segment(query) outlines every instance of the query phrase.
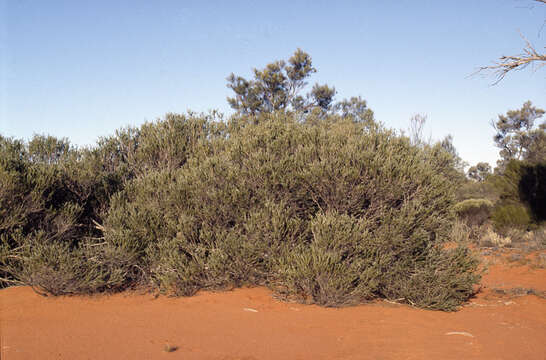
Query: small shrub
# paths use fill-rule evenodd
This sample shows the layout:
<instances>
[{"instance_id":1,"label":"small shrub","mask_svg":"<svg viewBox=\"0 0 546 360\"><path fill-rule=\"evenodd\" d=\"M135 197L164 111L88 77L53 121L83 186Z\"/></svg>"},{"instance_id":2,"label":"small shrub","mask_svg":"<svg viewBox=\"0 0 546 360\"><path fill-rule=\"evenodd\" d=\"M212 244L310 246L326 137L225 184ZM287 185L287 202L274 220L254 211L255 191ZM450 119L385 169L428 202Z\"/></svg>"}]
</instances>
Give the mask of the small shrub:
<instances>
[{"instance_id":1,"label":"small shrub","mask_svg":"<svg viewBox=\"0 0 546 360\"><path fill-rule=\"evenodd\" d=\"M28 236L21 240L22 245L14 251L10 251L9 256L3 259L3 268L19 282L31 286L39 292L55 295L74 294L90 294L100 291L123 289L125 280L130 269L129 260L120 258L118 253L113 253L107 248L90 244L85 247L72 248L68 243L46 238L46 232L38 232L32 237Z\"/></svg>"},{"instance_id":2,"label":"small shrub","mask_svg":"<svg viewBox=\"0 0 546 360\"><path fill-rule=\"evenodd\" d=\"M311 243L307 246L300 245L297 250L288 252L278 260L275 268L278 275L274 287L281 296L295 299L303 302L314 303L326 306L336 306L356 303L371 299L378 295L381 273L381 260L386 261L387 254L383 259L369 231L366 220L356 218L335 212L324 214L318 214L309 224L312 238Z\"/></svg>"},{"instance_id":3,"label":"small shrub","mask_svg":"<svg viewBox=\"0 0 546 360\"><path fill-rule=\"evenodd\" d=\"M456 189L457 200L461 201L469 199L486 199L494 203L499 200L500 193L498 189L495 185L495 175L487 177L486 181L477 181L467 180Z\"/></svg>"},{"instance_id":4,"label":"small shrub","mask_svg":"<svg viewBox=\"0 0 546 360\"><path fill-rule=\"evenodd\" d=\"M481 277L477 270L480 260L466 246L459 246L455 248L446 250L433 247L423 260L414 263L414 268L403 276L389 278L387 282L388 286L385 291L385 297L392 299L402 300L418 307L436 310L456 310L459 305L474 294L473 286L479 282Z\"/></svg>"},{"instance_id":5,"label":"small shrub","mask_svg":"<svg viewBox=\"0 0 546 360\"><path fill-rule=\"evenodd\" d=\"M473 229L464 222L459 219L457 219L454 223L451 231L450 238L454 243L463 245L469 243L473 238L474 234Z\"/></svg>"},{"instance_id":6,"label":"small shrub","mask_svg":"<svg viewBox=\"0 0 546 360\"><path fill-rule=\"evenodd\" d=\"M480 238L479 245L483 247L502 247L511 246L512 242L511 238L509 236L505 236L501 235L496 232L490 227L488 227L484 235Z\"/></svg>"},{"instance_id":7,"label":"small shrub","mask_svg":"<svg viewBox=\"0 0 546 360\"><path fill-rule=\"evenodd\" d=\"M470 226L480 226L484 224L489 218L491 214L493 207L493 203L486 199L468 199L455 204L454 209L457 215Z\"/></svg>"},{"instance_id":8,"label":"small shrub","mask_svg":"<svg viewBox=\"0 0 546 360\"><path fill-rule=\"evenodd\" d=\"M527 229L531 223L532 220L531 215L527 207L519 203L504 203L496 206L493 210L491 217L496 230L504 233L510 229L516 228L519 229Z\"/></svg>"},{"instance_id":9,"label":"small shrub","mask_svg":"<svg viewBox=\"0 0 546 360\"><path fill-rule=\"evenodd\" d=\"M531 163L523 161L511 160L507 165L504 173L493 177L492 181L499 192L502 204L509 204L522 203L527 209L527 214L534 223L539 223L546 219L546 179L546 164L542 163Z\"/></svg>"},{"instance_id":10,"label":"small shrub","mask_svg":"<svg viewBox=\"0 0 546 360\"><path fill-rule=\"evenodd\" d=\"M115 171L105 170L90 151L71 148L67 140L59 140L50 136L36 135L29 143L0 137L0 240L3 248L0 260L0 276L3 284L13 281L25 281L29 284L36 283L36 277L28 272L33 269L40 273L46 271L48 265L33 262L40 257L56 251L67 256L73 252L77 258L76 250L89 237L97 237L101 235L95 224L101 214L108 206L110 195L119 189L122 183L122 176ZM67 264L68 258L58 258L52 257L51 261ZM47 273L38 276L47 283ZM71 281L58 280L60 284L66 284ZM27 251L26 256L20 253L21 248ZM62 270L71 271L66 266Z\"/></svg>"}]
</instances>

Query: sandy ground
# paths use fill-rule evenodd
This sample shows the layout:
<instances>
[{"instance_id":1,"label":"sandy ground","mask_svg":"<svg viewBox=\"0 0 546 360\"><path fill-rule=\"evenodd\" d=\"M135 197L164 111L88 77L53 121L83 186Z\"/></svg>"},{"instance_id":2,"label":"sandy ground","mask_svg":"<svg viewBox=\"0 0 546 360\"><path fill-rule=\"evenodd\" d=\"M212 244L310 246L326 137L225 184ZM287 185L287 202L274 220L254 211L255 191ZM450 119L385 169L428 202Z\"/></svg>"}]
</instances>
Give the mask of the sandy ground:
<instances>
[{"instance_id":1,"label":"sandy ground","mask_svg":"<svg viewBox=\"0 0 546 360\"><path fill-rule=\"evenodd\" d=\"M201 293L191 298L172 298L126 293L109 296L83 297L41 297L27 287L13 287L0 291L1 360L34 359L212 359L225 360L296 359L546 359L546 299L533 295L520 296L503 294L493 290L521 288L546 292L546 270L529 265L498 262L490 266L489 272L484 279L482 292L459 311L452 313L422 310L385 302L340 309L285 303L273 299L270 292L263 288L241 289L219 293ZM164 351L167 344L176 350L171 352Z\"/></svg>"}]
</instances>

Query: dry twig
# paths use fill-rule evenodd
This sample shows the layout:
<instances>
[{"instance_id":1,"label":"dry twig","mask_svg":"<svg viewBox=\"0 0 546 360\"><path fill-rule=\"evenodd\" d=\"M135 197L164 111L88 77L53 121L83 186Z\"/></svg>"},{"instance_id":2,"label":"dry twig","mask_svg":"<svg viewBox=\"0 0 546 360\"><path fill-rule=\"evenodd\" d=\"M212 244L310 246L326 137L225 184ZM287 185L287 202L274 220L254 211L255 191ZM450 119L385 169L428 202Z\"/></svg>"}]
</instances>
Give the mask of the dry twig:
<instances>
[{"instance_id":1,"label":"dry twig","mask_svg":"<svg viewBox=\"0 0 546 360\"><path fill-rule=\"evenodd\" d=\"M523 53L515 56L501 56L498 61L494 63L494 65L482 67L475 73L478 73L484 71L495 71L497 79L493 84L496 85L511 71L516 70L521 70L533 63L539 63L537 69L545 65L546 65L546 53L539 53L527 39L522 35L521 35L527 46L523 49ZM542 2L546 3L546 0L536 0Z\"/></svg>"},{"instance_id":2,"label":"dry twig","mask_svg":"<svg viewBox=\"0 0 546 360\"><path fill-rule=\"evenodd\" d=\"M493 85L497 84L510 72L514 70L521 70L525 68L530 64L537 64L537 70L546 64L546 53L539 53L534 47L524 36L520 34L526 45L523 50L522 54L510 56L503 56L491 66L480 67L473 75L485 71L493 71L496 75L496 80ZM534 1L542 4L546 4L546 0L534 0Z\"/></svg>"}]
</instances>

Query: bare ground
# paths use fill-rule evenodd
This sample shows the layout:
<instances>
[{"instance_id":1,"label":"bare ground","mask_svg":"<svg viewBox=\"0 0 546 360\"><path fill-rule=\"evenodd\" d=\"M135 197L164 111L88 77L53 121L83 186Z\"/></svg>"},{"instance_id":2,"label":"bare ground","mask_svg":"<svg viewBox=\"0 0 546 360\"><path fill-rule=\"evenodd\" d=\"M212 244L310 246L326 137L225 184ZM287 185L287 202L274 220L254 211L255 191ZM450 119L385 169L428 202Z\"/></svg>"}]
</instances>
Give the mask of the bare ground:
<instances>
[{"instance_id":1,"label":"bare ground","mask_svg":"<svg viewBox=\"0 0 546 360\"><path fill-rule=\"evenodd\" d=\"M1 359L209 359L213 360L308 359L546 359L546 268L534 264L538 254L510 257L488 256L489 272L483 279L481 292L459 311L452 313L422 310L383 301L360 306L338 309L279 302L264 288L248 288L218 293L204 292L189 298L155 297L149 294L124 293L110 296L76 297L41 297L27 287L13 287L0 291L0 313Z\"/></svg>"}]
</instances>

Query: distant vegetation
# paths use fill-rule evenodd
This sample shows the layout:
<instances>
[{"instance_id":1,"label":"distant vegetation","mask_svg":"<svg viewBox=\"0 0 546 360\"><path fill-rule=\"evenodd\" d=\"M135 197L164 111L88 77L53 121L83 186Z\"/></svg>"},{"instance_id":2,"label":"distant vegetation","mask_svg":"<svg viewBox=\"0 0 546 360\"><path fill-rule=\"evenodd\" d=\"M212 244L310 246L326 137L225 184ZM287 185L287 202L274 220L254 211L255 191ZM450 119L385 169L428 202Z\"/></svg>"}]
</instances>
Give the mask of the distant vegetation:
<instances>
[{"instance_id":1,"label":"distant vegetation","mask_svg":"<svg viewBox=\"0 0 546 360\"><path fill-rule=\"evenodd\" d=\"M310 57L299 49L287 63L277 62L255 72L254 81L231 75L227 82L236 95L228 100L237 113L225 120L221 114L167 114L163 119L137 127L123 128L88 149L73 148L67 140L38 135L27 142L0 136L0 275L3 285L28 284L39 292L54 294L85 294L138 287L175 295L191 295L201 289L223 289L246 285L266 285L282 298L329 306L349 305L382 298L431 309L453 310L473 295L473 286L479 282L478 260L463 242L455 247L444 246L460 238L452 229L463 220L471 227L492 223L502 232L506 226L530 230L544 220L544 166L541 159L526 160L534 152L542 152L534 139L522 152L524 160L506 159L495 175L481 165L468 180L449 137L438 143L418 141L378 123L362 98L334 102L335 89L317 84L306 97L299 94L313 70Z\"/></svg>"},{"instance_id":2,"label":"distant vegetation","mask_svg":"<svg viewBox=\"0 0 546 360\"><path fill-rule=\"evenodd\" d=\"M501 158L493 172L487 163L480 163L468 169L468 179L458 190L458 198L463 201L456 205L461 219L472 228L472 232L477 240L492 227L499 236L504 236L506 244L531 239L535 240L535 247L544 248L546 243L543 230L546 222L546 122L538 123L546 111L535 107L530 102L526 102L521 109L509 111L505 114L499 115L497 121L492 123L497 133L494 137L495 144L500 150L499 154Z\"/></svg>"}]
</instances>

